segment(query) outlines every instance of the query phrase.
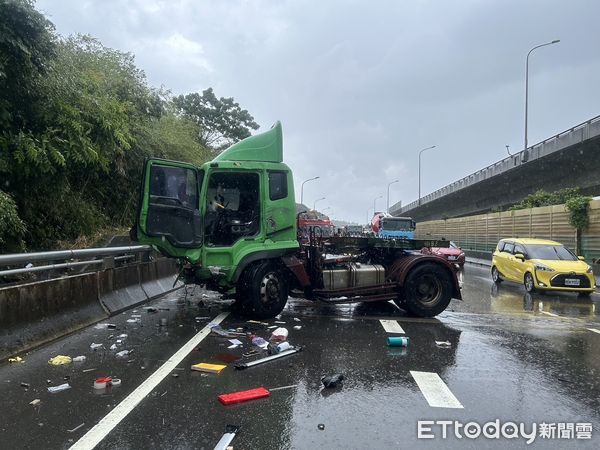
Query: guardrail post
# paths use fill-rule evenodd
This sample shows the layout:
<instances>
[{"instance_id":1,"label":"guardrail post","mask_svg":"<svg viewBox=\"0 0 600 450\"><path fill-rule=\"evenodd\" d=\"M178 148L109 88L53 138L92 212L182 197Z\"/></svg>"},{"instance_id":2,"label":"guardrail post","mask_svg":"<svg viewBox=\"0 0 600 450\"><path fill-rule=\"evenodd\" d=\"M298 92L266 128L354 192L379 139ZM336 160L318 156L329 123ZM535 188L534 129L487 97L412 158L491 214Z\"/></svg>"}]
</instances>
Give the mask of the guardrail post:
<instances>
[{"instance_id":1,"label":"guardrail post","mask_svg":"<svg viewBox=\"0 0 600 450\"><path fill-rule=\"evenodd\" d=\"M103 269L114 269L115 267L115 260L113 256L103 257L103 266L102 264Z\"/></svg>"}]
</instances>

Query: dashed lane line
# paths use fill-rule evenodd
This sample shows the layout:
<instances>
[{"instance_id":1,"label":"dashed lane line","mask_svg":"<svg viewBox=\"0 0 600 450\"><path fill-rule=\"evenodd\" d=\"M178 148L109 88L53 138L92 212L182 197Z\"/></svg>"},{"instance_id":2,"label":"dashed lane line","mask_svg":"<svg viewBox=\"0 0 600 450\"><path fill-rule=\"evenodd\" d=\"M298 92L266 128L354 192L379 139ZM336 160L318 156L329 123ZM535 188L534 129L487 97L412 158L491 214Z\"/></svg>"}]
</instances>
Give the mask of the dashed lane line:
<instances>
[{"instance_id":1,"label":"dashed lane line","mask_svg":"<svg viewBox=\"0 0 600 450\"><path fill-rule=\"evenodd\" d=\"M453 408L462 409L463 406L440 377L437 373L430 372L410 371L410 373L416 382L423 395L431 407L444 408Z\"/></svg>"},{"instance_id":2,"label":"dashed lane line","mask_svg":"<svg viewBox=\"0 0 600 450\"><path fill-rule=\"evenodd\" d=\"M380 322L386 332L389 333L405 334L404 330L396 320L385 320L379 319Z\"/></svg>"},{"instance_id":3,"label":"dashed lane line","mask_svg":"<svg viewBox=\"0 0 600 450\"><path fill-rule=\"evenodd\" d=\"M143 382L131 393L74 444L70 448L70 450L90 450L94 448L148 395L152 392L161 381L171 373L192 350L205 338L210 334L211 327L221 323L226 317L230 313L226 312L220 314L214 319L183 346L148 378Z\"/></svg>"}]
</instances>

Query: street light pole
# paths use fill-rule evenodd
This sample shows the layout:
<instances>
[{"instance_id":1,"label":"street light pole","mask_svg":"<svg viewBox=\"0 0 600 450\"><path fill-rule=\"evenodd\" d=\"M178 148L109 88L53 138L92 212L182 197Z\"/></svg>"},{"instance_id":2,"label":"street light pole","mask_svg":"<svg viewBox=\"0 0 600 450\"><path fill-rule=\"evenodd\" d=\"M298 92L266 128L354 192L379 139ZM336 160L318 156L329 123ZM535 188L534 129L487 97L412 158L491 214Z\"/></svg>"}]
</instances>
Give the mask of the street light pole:
<instances>
[{"instance_id":1,"label":"street light pole","mask_svg":"<svg viewBox=\"0 0 600 450\"><path fill-rule=\"evenodd\" d=\"M418 179L418 204L420 207L421 203L421 155L424 151L435 148L436 146L437 145L433 145L433 146L425 148L419 151L419 158Z\"/></svg>"},{"instance_id":2,"label":"street light pole","mask_svg":"<svg viewBox=\"0 0 600 450\"><path fill-rule=\"evenodd\" d=\"M316 203L319 201L326 199L325 197L321 197L323 198L316 199L313 204L313 210L316 210Z\"/></svg>"},{"instance_id":3,"label":"street light pole","mask_svg":"<svg viewBox=\"0 0 600 450\"><path fill-rule=\"evenodd\" d=\"M303 204L303 188L305 183L310 181L315 180L320 178L318 175L317 177L311 178L303 181L301 185L301 204Z\"/></svg>"},{"instance_id":4,"label":"street light pole","mask_svg":"<svg viewBox=\"0 0 600 450\"><path fill-rule=\"evenodd\" d=\"M395 183L399 182L398 178L397 180L391 181L393 182L388 183L387 188L387 205L386 212L389 213L389 200L390 186Z\"/></svg>"},{"instance_id":5,"label":"street light pole","mask_svg":"<svg viewBox=\"0 0 600 450\"><path fill-rule=\"evenodd\" d=\"M368 208L367 211L367 218L366 222L367 226L369 226L369 222L370 210L372 208Z\"/></svg>"},{"instance_id":6,"label":"street light pole","mask_svg":"<svg viewBox=\"0 0 600 450\"><path fill-rule=\"evenodd\" d=\"M376 210L376 200L381 198L384 196L382 195L379 196L374 199L373 214L375 214Z\"/></svg>"},{"instance_id":7,"label":"street light pole","mask_svg":"<svg viewBox=\"0 0 600 450\"><path fill-rule=\"evenodd\" d=\"M561 41L559 40L553 40L553 41L541 44L533 47L528 53L526 59L526 67L525 100L525 122L524 145L525 151L528 147L528 77L529 57L532 52L536 49L546 46L558 43Z\"/></svg>"}]
</instances>

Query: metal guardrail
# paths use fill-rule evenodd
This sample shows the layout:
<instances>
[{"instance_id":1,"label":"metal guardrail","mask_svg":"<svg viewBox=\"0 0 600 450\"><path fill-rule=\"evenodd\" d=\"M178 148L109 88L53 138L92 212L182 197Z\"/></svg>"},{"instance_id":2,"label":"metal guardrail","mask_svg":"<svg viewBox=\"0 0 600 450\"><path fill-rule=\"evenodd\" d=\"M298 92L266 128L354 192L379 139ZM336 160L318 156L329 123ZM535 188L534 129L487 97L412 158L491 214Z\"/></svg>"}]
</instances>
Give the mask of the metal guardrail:
<instances>
[{"instance_id":1,"label":"metal guardrail","mask_svg":"<svg viewBox=\"0 0 600 450\"><path fill-rule=\"evenodd\" d=\"M0 271L0 277L4 277L32 273L77 268L77 267L85 269L86 266L102 266L98 270L108 267L114 267L114 263L135 259L138 254L151 252L153 247L145 245L133 246L113 247L41 252L0 255L0 268L4 267L5 269ZM47 262L55 262L62 261L70 261L57 264L49 264L38 266L33 265L34 263ZM24 267L12 267L22 265L27 265ZM77 260L75 263L69 260Z\"/></svg>"},{"instance_id":2,"label":"metal guardrail","mask_svg":"<svg viewBox=\"0 0 600 450\"><path fill-rule=\"evenodd\" d=\"M548 138L521 151L488 166L422 197L420 203L422 205L479 182L505 172L531 160L537 159L575 144L600 135L600 115L599 115ZM418 199L395 210L396 203L389 209L395 214L401 214L419 206Z\"/></svg>"}]
</instances>

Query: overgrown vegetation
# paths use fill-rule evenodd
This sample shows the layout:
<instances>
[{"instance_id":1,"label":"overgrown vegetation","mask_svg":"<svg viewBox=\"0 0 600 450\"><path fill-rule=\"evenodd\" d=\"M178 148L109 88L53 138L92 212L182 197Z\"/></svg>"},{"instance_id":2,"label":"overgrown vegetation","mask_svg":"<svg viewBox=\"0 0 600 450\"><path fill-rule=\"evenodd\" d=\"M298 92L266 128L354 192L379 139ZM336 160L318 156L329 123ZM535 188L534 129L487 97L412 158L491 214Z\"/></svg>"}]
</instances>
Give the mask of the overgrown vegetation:
<instances>
[{"instance_id":1,"label":"overgrown vegetation","mask_svg":"<svg viewBox=\"0 0 600 450\"><path fill-rule=\"evenodd\" d=\"M515 210L554 205L564 204L569 200L573 198L581 197L580 190L579 188L568 188L552 192L548 192L541 190L529 195L520 202L512 206L509 210Z\"/></svg>"},{"instance_id":2,"label":"overgrown vegetation","mask_svg":"<svg viewBox=\"0 0 600 450\"><path fill-rule=\"evenodd\" d=\"M168 92L155 89L148 85L143 71L136 67L133 55L108 48L90 36L73 36L64 38L56 34L53 24L36 11L32 0L0 0L0 252L51 248L62 240L71 240L93 234L102 227L126 226L132 224L137 200L137 191L143 160L150 156L181 160L199 164L213 157L222 147L245 137L258 127L251 115L230 98L217 99L211 89L174 98Z\"/></svg>"},{"instance_id":3,"label":"overgrown vegetation","mask_svg":"<svg viewBox=\"0 0 600 450\"><path fill-rule=\"evenodd\" d=\"M576 229L576 250L577 254L581 254L581 237L582 231L586 229L589 224L589 203L593 198L581 194L579 188L568 188L550 193L541 190L531 194L523 200L510 208L514 210L546 206L564 204L569 213L569 223Z\"/></svg>"}]
</instances>

